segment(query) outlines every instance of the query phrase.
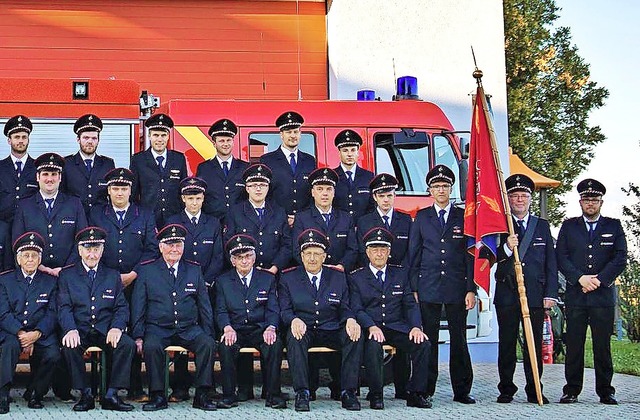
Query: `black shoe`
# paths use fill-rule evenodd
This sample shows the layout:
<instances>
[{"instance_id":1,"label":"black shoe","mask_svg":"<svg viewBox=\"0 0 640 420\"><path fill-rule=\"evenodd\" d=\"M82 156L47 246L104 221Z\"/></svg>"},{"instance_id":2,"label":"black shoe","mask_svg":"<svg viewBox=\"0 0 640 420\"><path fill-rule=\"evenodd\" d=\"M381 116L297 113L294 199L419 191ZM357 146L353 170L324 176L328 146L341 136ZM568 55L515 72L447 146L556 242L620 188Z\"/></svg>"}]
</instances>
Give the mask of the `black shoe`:
<instances>
[{"instance_id":1,"label":"black shoe","mask_svg":"<svg viewBox=\"0 0 640 420\"><path fill-rule=\"evenodd\" d=\"M310 390L309 393L309 400L312 401L316 401L317 397L316 390Z\"/></svg>"},{"instance_id":2,"label":"black shoe","mask_svg":"<svg viewBox=\"0 0 640 420\"><path fill-rule=\"evenodd\" d=\"M32 409L43 409L44 407L42 403L42 398L34 395L32 395L32 396L29 400L27 406Z\"/></svg>"},{"instance_id":3,"label":"black shoe","mask_svg":"<svg viewBox=\"0 0 640 420\"><path fill-rule=\"evenodd\" d=\"M559 403L564 404L568 404L577 403L578 401L578 396L576 395L568 394L564 394L559 401Z\"/></svg>"},{"instance_id":4,"label":"black shoe","mask_svg":"<svg viewBox=\"0 0 640 420\"><path fill-rule=\"evenodd\" d=\"M95 401L93 395L89 394L82 394L79 401L73 406L73 411L81 412L88 411L94 409L95 409Z\"/></svg>"},{"instance_id":5,"label":"black shoe","mask_svg":"<svg viewBox=\"0 0 640 420\"><path fill-rule=\"evenodd\" d=\"M497 403L511 403L513 400L513 396L505 393L501 393L497 398Z\"/></svg>"},{"instance_id":6,"label":"black shoe","mask_svg":"<svg viewBox=\"0 0 640 420\"><path fill-rule=\"evenodd\" d=\"M228 409L239 406L238 405L238 403L235 397L223 397L222 399L217 402L216 407L220 409Z\"/></svg>"},{"instance_id":7,"label":"black shoe","mask_svg":"<svg viewBox=\"0 0 640 420\"><path fill-rule=\"evenodd\" d=\"M100 403L103 410L123 411L124 412L131 411L134 409L133 405L126 403L117 395L111 397L103 397Z\"/></svg>"},{"instance_id":8,"label":"black shoe","mask_svg":"<svg viewBox=\"0 0 640 420\"><path fill-rule=\"evenodd\" d=\"M267 397L265 401L265 407L270 407L276 409L285 409L287 408L287 404L285 399L281 396L274 396L272 397L268 395L265 397Z\"/></svg>"},{"instance_id":9,"label":"black shoe","mask_svg":"<svg viewBox=\"0 0 640 420\"><path fill-rule=\"evenodd\" d=\"M253 400L255 398L254 393L252 388L250 389L238 389L237 400L237 401L244 402L249 400Z\"/></svg>"},{"instance_id":10,"label":"black shoe","mask_svg":"<svg viewBox=\"0 0 640 420\"><path fill-rule=\"evenodd\" d=\"M355 391L346 391L341 395L342 407L350 411L361 411L361 405L356 395L355 396Z\"/></svg>"},{"instance_id":11,"label":"black shoe","mask_svg":"<svg viewBox=\"0 0 640 420\"><path fill-rule=\"evenodd\" d=\"M529 396L528 394L527 398L527 402L529 403L533 403L537 404L538 403L537 396L535 395ZM542 400L543 404L549 404L549 401L546 396L542 395Z\"/></svg>"},{"instance_id":12,"label":"black shoe","mask_svg":"<svg viewBox=\"0 0 640 420\"><path fill-rule=\"evenodd\" d=\"M8 396L2 396L4 397L0 397L0 414L6 414L8 413L10 409L9 400Z\"/></svg>"},{"instance_id":13,"label":"black shoe","mask_svg":"<svg viewBox=\"0 0 640 420\"><path fill-rule=\"evenodd\" d=\"M477 402L476 401L471 395L467 394L466 395L456 396L454 396L453 401L458 402L464 404L474 404Z\"/></svg>"},{"instance_id":14,"label":"black shoe","mask_svg":"<svg viewBox=\"0 0 640 420\"><path fill-rule=\"evenodd\" d=\"M432 408L432 402L425 396L415 393L409 393L407 399L407 407L428 408Z\"/></svg>"},{"instance_id":15,"label":"black shoe","mask_svg":"<svg viewBox=\"0 0 640 420\"><path fill-rule=\"evenodd\" d=\"M187 401L190 399L189 390L187 389L173 389L168 401L171 402L180 402Z\"/></svg>"},{"instance_id":16,"label":"black shoe","mask_svg":"<svg viewBox=\"0 0 640 420\"><path fill-rule=\"evenodd\" d=\"M59 399L66 403L71 403L76 401L75 397L69 392L65 392L61 393L55 394Z\"/></svg>"},{"instance_id":17,"label":"black shoe","mask_svg":"<svg viewBox=\"0 0 640 420\"><path fill-rule=\"evenodd\" d=\"M196 395L194 397L192 407L195 408L207 411L212 411L216 410L216 403L208 397L207 392L196 392ZM234 402L236 407L238 403L234 401ZM232 405L229 408L235 405Z\"/></svg>"},{"instance_id":18,"label":"black shoe","mask_svg":"<svg viewBox=\"0 0 640 420\"><path fill-rule=\"evenodd\" d=\"M295 411L299 411L300 412L305 411L310 411L309 402L310 398L309 391L305 390L302 390L297 392L295 398Z\"/></svg>"},{"instance_id":19,"label":"black shoe","mask_svg":"<svg viewBox=\"0 0 640 420\"><path fill-rule=\"evenodd\" d=\"M380 392L380 394L376 393L377 394L371 394L370 397L370 408L376 410L382 410L384 409L384 405L383 396Z\"/></svg>"},{"instance_id":20,"label":"black shoe","mask_svg":"<svg viewBox=\"0 0 640 420\"><path fill-rule=\"evenodd\" d=\"M143 405L142 408L143 411L156 411L168 408L168 404L167 399L162 393L158 393L153 396L149 398L149 402Z\"/></svg>"},{"instance_id":21,"label":"black shoe","mask_svg":"<svg viewBox=\"0 0 640 420\"><path fill-rule=\"evenodd\" d=\"M408 392L404 391L406 392L402 393L396 392L394 398L397 399L404 400L406 401L408 393Z\"/></svg>"},{"instance_id":22,"label":"black shoe","mask_svg":"<svg viewBox=\"0 0 640 420\"><path fill-rule=\"evenodd\" d=\"M32 390L29 388L27 388L23 394L23 398L25 401L29 401L31 398L32 394ZM10 397L10 401L11 403L11 399Z\"/></svg>"},{"instance_id":23,"label":"black shoe","mask_svg":"<svg viewBox=\"0 0 640 420\"><path fill-rule=\"evenodd\" d=\"M127 398L130 401L132 401L140 403L146 403L150 401L150 398L148 394L147 394L143 391L129 391Z\"/></svg>"},{"instance_id":24,"label":"black shoe","mask_svg":"<svg viewBox=\"0 0 640 420\"><path fill-rule=\"evenodd\" d=\"M600 403L610 405L618 405L618 401L616 399L614 394L611 394L600 398Z\"/></svg>"}]
</instances>

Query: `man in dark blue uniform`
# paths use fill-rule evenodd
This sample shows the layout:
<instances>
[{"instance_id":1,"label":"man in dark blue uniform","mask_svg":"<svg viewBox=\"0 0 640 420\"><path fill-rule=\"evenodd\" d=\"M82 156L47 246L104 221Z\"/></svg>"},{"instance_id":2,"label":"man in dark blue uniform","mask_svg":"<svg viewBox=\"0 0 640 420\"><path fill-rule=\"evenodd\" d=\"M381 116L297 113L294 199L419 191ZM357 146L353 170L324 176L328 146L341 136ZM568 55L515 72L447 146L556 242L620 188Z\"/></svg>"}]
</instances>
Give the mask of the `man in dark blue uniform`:
<instances>
[{"instance_id":1,"label":"man in dark blue uniform","mask_svg":"<svg viewBox=\"0 0 640 420\"><path fill-rule=\"evenodd\" d=\"M126 299L130 305L133 288L133 283L137 277L140 263L156 258L158 254L158 244L156 238L156 227L154 214L150 210L130 202L134 174L126 168L115 168L104 176L110 203L93 207L90 216L91 224L102 228L108 233L101 261L106 266L119 272ZM141 402L147 400L142 388L141 368L142 360L140 356L136 354L133 359L129 392L129 399Z\"/></svg>"},{"instance_id":2,"label":"man in dark blue uniform","mask_svg":"<svg viewBox=\"0 0 640 420\"><path fill-rule=\"evenodd\" d=\"M242 180L242 174L249 165L247 162L233 157L234 139L238 131L237 127L230 119L222 119L213 123L208 132L216 151L216 157L199 164L197 169L196 176L206 181L208 187L205 195L204 212L214 216L223 221L230 207L239 202L244 196L244 186Z\"/></svg>"},{"instance_id":3,"label":"man in dark blue uniform","mask_svg":"<svg viewBox=\"0 0 640 420\"><path fill-rule=\"evenodd\" d=\"M81 391L81 398L73 407L73 411L86 411L96 408L85 366L84 354L89 347L97 346L109 354L110 368L109 385L101 400L102 410L131 411L133 406L124 402L117 394L118 389L129 389L130 374L129 370L135 350L135 343L125 332L129 318L129 306L125 298L119 271L104 266L101 262L107 232L98 227L89 226L75 235L81 261L62 270L60 274L58 299L58 319L64 335L62 339L62 350L69 367L74 388Z\"/></svg>"},{"instance_id":4,"label":"man in dark blue uniform","mask_svg":"<svg viewBox=\"0 0 640 420\"><path fill-rule=\"evenodd\" d=\"M46 244L39 270L57 277L63 266L73 263L79 259L74 243L75 234L87 226L86 216L80 200L76 197L70 196L59 191L64 161L62 157L54 153L45 153L35 160L39 193L20 201L17 209L12 228L12 237L17 238L28 230L37 232L46 239Z\"/></svg>"},{"instance_id":5,"label":"man in dark blue uniform","mask_svg":"<svg viewBox=\"0 0 640 420\"><path fill-rule=\"evenodd\" d=\"M55 328L56 324L55 298L57 289L57 280L52 276L38 271L44 246L44 240L37 232L26 232L15 241L14 246L18 268L0 276L0 414L9 413L9 394L18 360L21 352L28 353L31 359L37 359L29 387L32 391L28 401L28 408L43 409L42 398L48 391L55 365L60 359L60 355Z\"/></svg>"},{"instance_id":6,"label":"man in dark blue uniform","mask_svg":"<svg viewBox=\"0 0 640 420\"><path fill-rule=\"evenodd\" d=\"M266 406L274 408L286 408L286 402L281 396L281 368L283 345L276 331L279 325L280 313L276 295L276 285L274 275L264 270L255 267L257 241L249 235L240 234L232 237L225 246L234 268L220 277L216 284L216 322L222 333L219 349L223 382L223 399L218 402L217 408L229 408L237 406L236 392L236 364L240 347L254 347L259 349L263 363L266 393Z\"/></svg>"},{"instance_id":7,"label":"man in dark blue uniform","mask_svg":"<svg viewBox=\"0 0 640 420\"><path fill-rule=\"evenodd\" d=\"M287 338L287 355L295 393L295 411L309 411L309 363L308 348L316 346L325 346L341 352L342 363L341 365L342 407L348 410L360 410L360 404L356 396L356 391L362 355L362 340L360 327L351 308L348 285L343 272L327 266L323 266L329 244L328 239L322 232L314 229L307 229L297 238L303 265L284 271L279 283L278 294L282 321L288 329Z\"/></svg>"},{"instance_id":8,"label":"man in dark blue uniform","mask_svg":"<svg viewBox=\"0 0 640 420\"><path fill-rule=\"evenodd\" d=\"M375 205L370 192L369 185L374 176L372 172L365 169L357 165L359 154L359 150L363 142L361 136L356 132L352 130L342 130L335 138L334 143L339 152L341 163L335 170L339 177L335 190L335 196L334 203L335 207L345 211L356 221L363 215L373 210Z\"/></svg>"},{"instance_id":9,"label":"man in dark blue uniform","mask_svg":"<svg viewBox=\"0 0 640 420\"><path fill-rule=\"evenodd\" d=\"M207 289L199 265L182 258L187 230L180 225L170 224L158 232L159 247L162 257L141 266L139 276L135 283L132 301L133 336L136 340L138 352L143 353L149 378L150 402L142 406L144 411L154 411L168 408L167 400L164 390L164 370L165 348L170 345L178 345L184 347L195 354L196 371L195 380L196 392L192 407L204 410L216 410L216 404L209 398L208 393L213 383L213 364L216 351L216 343L214 338L213 315Z\"/></svg>"},{"instance_id":10,"label":"man in dark blue uniform","mask_svg":"<svg viewBox=\"0 0 640 420\"><path fill-rule=\"evenodd\" d=\"M79 146L79 151L75 154L66 156L61 186L61 191L80 198L88 218L93 206L107 204L106 184L103 177L115 167L113 159L109 157L98 155L97 150L103 125L100 118L92 114L86 114L77 119L74 125L74 129Z\"/></svg>"},{"instance_id":11,"label":"man in dark blue uniform","mask_svg":"<svg viewBox=\"0 0 640 420\"><path fill-rule=\"evenodd\" d=\"M568 219L562 224L556 245L557 260L560 272L565 276L567 282L565 295L567 328L566 337L567 349L565 367L566 382L560 403L574 403L578 401L578 396L582 390L584 369L584 348L587 326L591 328L596 382L596 392L603 404L617 405L614 388L611 384L613 373L610 343L614 320L615 294L614 281L626 268L627 248L625 236L620 220L601 216L602 198L606 192L604 185L595 179L585 179L578 184L577 190L580 195L580 204L583 216Z\"/></svg>"},{"instance_id":12,"label":"man in dark blue uniform","mask_svg":"<svg viewBox=\"0 0 640 420\"><path fill-rule=\"evenodd\" d=\"M499 329L498 369L500 377L498 403L510 403L518 388L512 381L516 365L516 349L521 319L521 309L514 268L513 249L517 246L522 266L536 352L539 376L542 377L542 333L545 310L554 306L558 297L558 283L557 268L554 245L548 221L529 213L533 193L535 186L533 181L525 175L513 174L505 180L507 194L516 234L503 237L504 244L498 248L498 264L496 274L496 287L494 301ZM528 402L537 403L534 381L527 346L522 347L526 382L525 390ZM543 394L543 403L549 403Z\"/></svg>"},{"instance_id":13,"label":"man in dark blue uniform","mask_svg":"<svg viewBox=\"0 0 640 420\"><path fill-rule=\"evenodd\" d=\"M273 182L271 186L271 194L273 201L282 205L289 218L289 226L293 225L295 215L309 206L310 202L310 185L308 181L309 174L317 167L314 157L298 149L301 136L301 127L304 121L301 115L292 111L281 114L276 120L275 125L279 128L282 144L278 149L260 156L260 162L266 164L273 171Z\"/></svg>"},{"instance_id":14,"label":"man in dark blue uniform","mask_svg":"<svg viewBox=\"0 0 640 420\"><path fill-rule=\"evenodd\" d=\"M473 378L472 367L466 339L466 325L467 311L475 306L476 287L473 280L473 260L466 247L467 243L463 233L464 211L450 204L450 193L456 177L449 168L443 165L436 165L427 173L426 180L430 192L435 201L433 205L418 211L411 229L409 250L410 254L412 287L420 303L423 328L431 343L431 350L427 394L433 397L438 375L438 346L441 315L443 304L445 309L450 337L450 373L455 402L472 405L476 401L470 394Z\"/></svg>"},{"instance_id":15,"label":"man in dark blue uniform","mask_svg":"<svg viewBox=\"0 0 640 420\"><path fill-rule=\"evenodd\" d=\"M426 398L430 344L426 336L422 331L420 310L411 290L407 268L387 264L393 240L393 234L383 228L375 227L363 235L363 239L369 264L354 271L350 274L351 303L359 324L365 329L364 360L370 392L370 408L375 409L383 409L383 344L387 343L397 348L402 348L409 356L412 362L413 370L408 386L407 405L411 407L430 408L432 403Z\"/></svg>"},{"instance_id":16,"label":"man in dark blue uniform","mask_svg":"<svg viewBox=\"0 0 640 420\"><path fill-rule=\"evenodd\" d=\"M209 185L203 180L196 177L188 177L181 181L181 198L185 206L184 210L178 214L172 216L166 221L170 224L179 224L187 228L184 255L201 266L205 283L209 289L210 301L214 301L214 292L213 288L217 278L222 272L224 262L222 240L222 229L217 218L202 212L204 198ZM191 382L188 371L188 359L186 355L181 354L174 357L175 382L172 386L172 393L169 399L170 402L177 402L189 399L188 389Z\"/></svg>"},{"instance_id":17,"label":"man in dark blue uniform","mask_svg":"<svg viewBox=\"0 0 640 420\"><path fill-rule=\"evenodd\" d=\"M243 174L243 181L249 198L231 208L226 218L225 239L227 240L237 234L246 234L256 239L256 266L272 273L276 274L289 266L291 259L291 239L287 216L282 207L270 200L266 200L272 179L272 173L269 167L263 164L251 165Z\"/></svg>"},{"instance_id":18,"label":"man in dark blue uniform","mask_svg":"<svg viewBox=\"0 0 640 420\"><path fill-rule=\"evenodd\" d=\"M133 187L133 199L144 207L154 211L157 226L164 226L165 222L168 217L181 211L179 184L187 175L186 159L181 152L166 149L170 131L174 125L172 120L167 114L157 114L148 118L145 122L151 144L149 149L137 153L132 157L130 167L135 176Z\"/></svg>"},{"instance_id":19,"label":"man in dark blue uniform","mask_svg":"<svg viewBox=\"0 0 640 420\"><path fill-rule=\"evenodd\" d=\"M36 180L36 171L33 159L28 154L29 137L33 127L29 118L23 115L16 115L8 120L4 127L4 132L11 150L8 157L0 161L0 220L11 224L16 210L18 201L34 194L38 191L38 184Z\"/></svg>"},{"instance_id":20,"label":"man in dark blue uniform","mask_svg":"<svg viewBox=\"0 0 640 420\"><path fill-rule=\"evenodd\" d=\"M353 220L347 212L335 208L332 204L334 197L338 176L335 171L329 168L319 168L311 173L308 178L312 188L311 192L313 199L311 207L297 214L292 231L292 237L297 238L304 230L312 228L320 231L329 238L329 245L327 249L326 264L335 268L348 271L354 267L357 259L357 242ZM292 254L297 261L301 263L301 257L298 250L294 248Z\"/></svg>"}]
</instances>

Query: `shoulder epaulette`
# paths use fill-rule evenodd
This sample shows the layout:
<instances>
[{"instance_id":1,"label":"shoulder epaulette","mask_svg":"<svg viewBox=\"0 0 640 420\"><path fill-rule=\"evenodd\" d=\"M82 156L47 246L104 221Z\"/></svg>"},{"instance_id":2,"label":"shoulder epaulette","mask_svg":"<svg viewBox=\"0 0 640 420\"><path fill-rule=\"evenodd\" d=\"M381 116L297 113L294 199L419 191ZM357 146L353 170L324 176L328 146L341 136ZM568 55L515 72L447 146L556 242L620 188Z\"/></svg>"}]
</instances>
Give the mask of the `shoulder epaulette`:
<instances>
[{"instance_id":1,"label":"shoulder epaulette","mask_svg":"<svg viewBox=\"0 0 640 420\"><path fill-rule=\"evenodd\" d=\"M290 267L286 269L283 270L282 273L286 273L294 270L298 267L296 266L292 267Z\"/></svg>"},{"instance_id":2,"label":"shoulder epaulette","mask_svg":"<svg viewBox=\"0 0 640 420\"><path fill-rule=\"evenodd\" d=\"M15 271L14 269L10 269L0 272L0 276L1 276L8 273Z\"/></svg>"},{"instance_id":3,"label":"shoulder epaulette","mask_svg":"<svg viewBox=\"0 0 640 420\"><path fill-rule=\"evenodd\" d=\"M195 265L200 266L201 264L199 262L192 260L184 259L185 262Z\"/></svg>"},{"instance_id":4,"label":"shoulder epaulette","mask_svg":"<svg viewBox=\"0 0 640 420\"><path fill-rule=\"evenodd\" d=\"M399 264L388 264L388 266L398 268L403 268L403 266Z\"/></svg>"},{"instance_id":5,"label":"shoulder epaulette","mask_svg":"<svg viewBox=\"0 0 640 420\"><path fill-rule=\"evenodd\" d=\"M152 260L147 260L140 263L140 265L147 265L156 261L156 259L150 259Z\"/></svg>"},{"instance_id":6,"label":"shoulder epaulette","mask_svg":"<svg viewBox=\"0 0 640 420\"><path fill-rule=\"evenodd\" d=\"M357 268L349 272L351 273L348 274L353 274L358 272L364 269L364 267L360 267L358 268Z\"/></svg>"},{"instance_id":7,"label":"shoulder epaulette","mask_svg":"<svg viewBox=\"0 0 640 420\"><path fill-rule=\"evenodd\" d=\"M75 266L75 264L69 264L67 265L62 267L62 270L67 269L71 267Z\"/></svg>"}]
</instances>

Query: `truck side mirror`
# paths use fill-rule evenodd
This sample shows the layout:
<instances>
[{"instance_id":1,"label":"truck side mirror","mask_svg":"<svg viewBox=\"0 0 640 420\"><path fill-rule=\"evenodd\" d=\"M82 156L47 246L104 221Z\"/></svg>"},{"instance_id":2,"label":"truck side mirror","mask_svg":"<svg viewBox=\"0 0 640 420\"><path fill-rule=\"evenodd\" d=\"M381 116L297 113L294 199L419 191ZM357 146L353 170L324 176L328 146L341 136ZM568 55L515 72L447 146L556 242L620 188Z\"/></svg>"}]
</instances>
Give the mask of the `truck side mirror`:
<instances>
[{"instance_id":1,"label":"truck side mirror","mask_svg":"<svg viewBox=\"0 0 640 420\"><path fill-rule=\"evenodd\" d=\"M467 159L469 158L470 148L470 140L467 138L461 137L460 140L460 145L461 159Z\"/></svg>"}]
</instances>

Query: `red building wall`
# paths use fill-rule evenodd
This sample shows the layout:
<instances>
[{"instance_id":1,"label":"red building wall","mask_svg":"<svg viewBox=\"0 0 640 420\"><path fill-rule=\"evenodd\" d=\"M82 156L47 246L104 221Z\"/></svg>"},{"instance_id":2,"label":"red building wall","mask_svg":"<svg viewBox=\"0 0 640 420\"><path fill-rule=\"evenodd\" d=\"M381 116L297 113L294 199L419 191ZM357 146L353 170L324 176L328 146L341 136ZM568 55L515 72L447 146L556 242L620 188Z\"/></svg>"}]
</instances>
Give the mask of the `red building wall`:
<instances>
[{"instance_id":1,"label":"red building wall","mask_svg":"<svg viewBox=\"0 0 640 420\"><path fill-rule=\"evenodd\" d=\"M144 89L166 101L175 98L281 99L298 99L299 88L303 99L328 99L326 25L326 6L324 1L262 1L240 0L231 1L193 0L114 0L102 1L72 0L26 1L4 1L0 3L0 77L33 78L110 78L135 80Z\"/></svg>"}]
</instances>

